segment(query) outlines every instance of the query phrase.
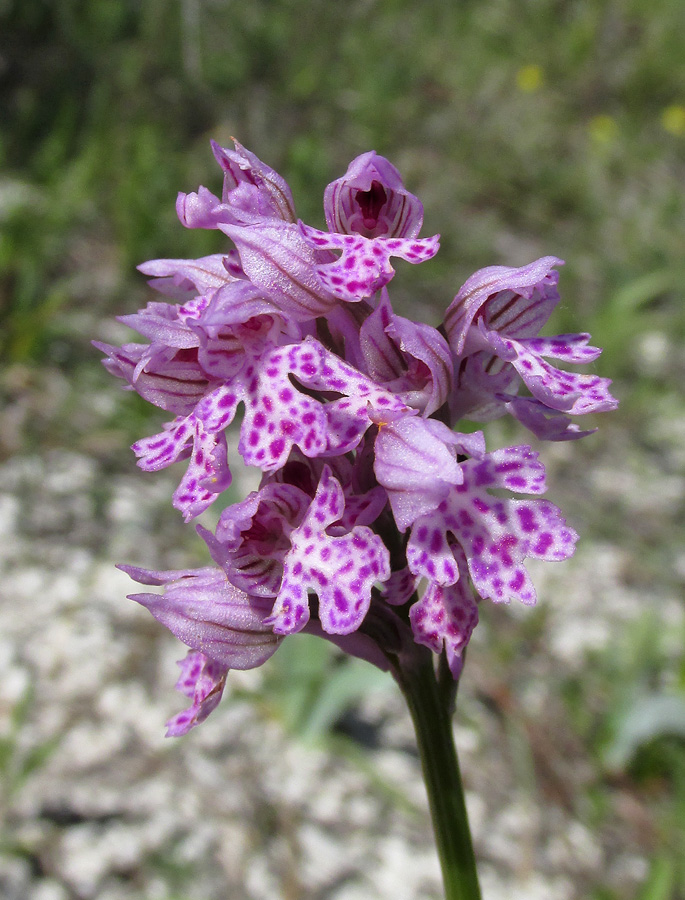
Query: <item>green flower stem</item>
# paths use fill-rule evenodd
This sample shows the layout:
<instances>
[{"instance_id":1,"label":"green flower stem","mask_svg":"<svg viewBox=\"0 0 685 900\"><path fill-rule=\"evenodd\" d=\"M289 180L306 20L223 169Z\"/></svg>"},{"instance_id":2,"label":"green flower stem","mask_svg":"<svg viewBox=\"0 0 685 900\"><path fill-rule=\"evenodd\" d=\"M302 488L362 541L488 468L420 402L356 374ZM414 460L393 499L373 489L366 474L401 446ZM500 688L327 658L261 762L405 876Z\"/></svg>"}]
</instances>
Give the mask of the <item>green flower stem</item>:
<instances>
[{"instance_id":1,"label":"green flower stem","mask_svg":"<svg viewBox=\"0 0 685 900\"><path fill-rule=\"evenodd\" d=\"M480 900L481 896L455 744L453 736L449 699L439 685L432 663L432 655L429 651L420 661L396 675L408 705L414 725L430 807L438 853L442 871L446 900Z\"/></svg>"}]
</instances>

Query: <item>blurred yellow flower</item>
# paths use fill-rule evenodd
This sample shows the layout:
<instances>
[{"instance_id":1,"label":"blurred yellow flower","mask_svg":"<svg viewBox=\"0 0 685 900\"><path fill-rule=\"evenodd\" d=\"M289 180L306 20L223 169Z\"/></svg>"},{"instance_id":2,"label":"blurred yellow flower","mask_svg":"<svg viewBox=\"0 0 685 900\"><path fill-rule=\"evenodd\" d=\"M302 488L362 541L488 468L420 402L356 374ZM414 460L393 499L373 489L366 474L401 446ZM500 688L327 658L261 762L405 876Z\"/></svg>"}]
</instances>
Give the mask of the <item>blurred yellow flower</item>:
<instances>
[{"instance_id":1,"label":"blurred yellow flower","mask_svg":"<svg viewBox=\"0 0 685 900\"><path fill-rule=\"evenodd\" d=\"M516 75L516 83L519 90L526 93L532 93L538 90L544 84L544 73L540 65L534 64L529 64L519 69Z\"/></svg>"},{"instance_id":2,"label":"blurred yellow flower","mask_svg":"<svg viewBox=\"0 0 685 900\"><path fill-rule=\"evenodd\" d=\"M661 116L661 123L663 128L668 132L674 135L679 136L685 134L685 105L679 104L673 104L663 109Z\"/></svg>"},{"instance_id":3,"label":"blurred yellow flower","mask_svg":"<svg viewBox=\"0 0 685 900\"><path fill-rule=\"evenodd\" d=\"M607 114L601 114L590 119L588 126L588 130L592 139L599 144L608 144L613 142L616 138L618 134L618 125L615 119L611 116Z\"/></svg>"}]
</instances>

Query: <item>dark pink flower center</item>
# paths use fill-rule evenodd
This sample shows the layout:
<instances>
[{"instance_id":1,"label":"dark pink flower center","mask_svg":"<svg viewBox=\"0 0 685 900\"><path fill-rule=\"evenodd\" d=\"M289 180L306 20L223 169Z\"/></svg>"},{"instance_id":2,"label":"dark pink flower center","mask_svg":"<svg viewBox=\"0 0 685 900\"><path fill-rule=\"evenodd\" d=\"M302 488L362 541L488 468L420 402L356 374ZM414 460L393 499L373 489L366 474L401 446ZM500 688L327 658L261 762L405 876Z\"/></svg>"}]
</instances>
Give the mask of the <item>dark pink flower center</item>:
<instances>
[{"instance_id":1,"label":"dark pink flower center","mask_svg":"<svg viewBox=\"0 0 685 900\"><path fill-rule=\"evenodd\" d=\"M369 191L356 191L355 199L361 210L365 228L371 231L376 228L381 211L387 200L387 195L385 190L379 181L374 180Z\"/></svg>"}]
</instances>

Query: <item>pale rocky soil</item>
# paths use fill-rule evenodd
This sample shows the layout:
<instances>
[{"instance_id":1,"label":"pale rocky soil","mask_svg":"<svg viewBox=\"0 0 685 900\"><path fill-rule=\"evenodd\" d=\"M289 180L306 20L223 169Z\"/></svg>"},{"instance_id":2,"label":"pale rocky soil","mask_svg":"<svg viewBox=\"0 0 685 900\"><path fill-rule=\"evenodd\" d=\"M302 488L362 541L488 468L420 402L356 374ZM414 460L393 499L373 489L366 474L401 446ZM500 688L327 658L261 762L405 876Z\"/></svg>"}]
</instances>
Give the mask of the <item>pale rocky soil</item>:
<instances>
[{"instance_id":1,"label":"pale rocky soil","mask_svg":"<svg viewBox=\"0 0 685 900\"><path fill-rule=\"evenodd\" d=\"M26 450L22 434L30 421L48 423L67 404L71 387L56 374L13 372L7 377L1 426L6 451L0 462L0 727L5 756L0 821L0 896L6 900L435 900L441 896L439 873L409 720L392 685L365 697L347 727L370 736L367 768L324 747L299 742L261 705L228 695L209 721L184 739L164 739L164 723L184 702L172 689L183 648L142 609L124 597L136 587L113 566L118 560L165 568L195 564L198 547L169 504L175 473L152 476L137 472L132 455L114 465L106 446L120 440L101 424L119 403L118 395L94 392L70 408L76 436ZM591 533L570 563L535 567L543 614L531 653L531 639L506 662L488 648L493 634L504 635L514 648L531 610L489 610L475 635L461 692L457 731L485 900L582 900L600 882L630 898L647 871L648 840L641 840L641 812L627 791L617 804L622 816L595 829L577 793L599 776L567 721L557 690L560 672L581 672L590 653L608 646L649 604L658 608L668 628L682 635L684 558L675 551L665 557L672 570L647 593L626 531L660 534L665 515L674 524L683 513L685 425L670 426L658 454L648 447L636 451L619 422L602 438L542 450L550 466L551 498L562 504L579 531ZM258 692L264 673L235 674L232 687ZM405 801L398 805L388 786L401 791Z\"/></svg>"}]
</instances>

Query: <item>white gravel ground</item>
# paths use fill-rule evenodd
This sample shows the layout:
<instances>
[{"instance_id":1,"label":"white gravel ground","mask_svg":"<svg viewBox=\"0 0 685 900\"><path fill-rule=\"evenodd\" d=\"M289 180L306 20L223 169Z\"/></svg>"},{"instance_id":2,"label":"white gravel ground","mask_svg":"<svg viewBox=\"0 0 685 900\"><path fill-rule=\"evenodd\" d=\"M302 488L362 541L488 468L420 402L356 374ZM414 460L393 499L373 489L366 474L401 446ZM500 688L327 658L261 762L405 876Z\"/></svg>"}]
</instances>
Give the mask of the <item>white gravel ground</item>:
<instances>
[{"instance_id":1,"label":"white gravel ground","mask_svg":"<svg viewBox=\"0 0 685 900\"><path fill-rule=\"evenodd\" d=\"M363 701L356 716L374 727L378 745L368 749L368 769L323 747L298 741L262 705L229 695L208 722L183 739L165 740L164 723L184 702L172 689L183 648L125 594L136 588L113 564L125 560L160 568L192 564L196 547L170 507L170 478L138 474L110 476L82 452L57 450L41 455L11 457L0 466L0 732L4 773L0 804L0 896L5 900L330 900L430 900L441 897L440 878L409 720L396 690L376 691ZM645 875L647 862L633 847L614 846L593 834L559 792L543 796L524 752L516 721L503 724L482 697L497 690L498 675L477 662L492 625L520 628L529 610L511 610L477 630L462 690L458 737L485 900L582 900L583 886L597 881L630 891ZM623 623L636 619L644 605L643 591L626 580L626 554L609 543L582 543L574 561L560 566L536 566L535 579L547 610L544 625L547 654L519 697L532 721L553 702L544 676L553 667L582 668L589 652L608 646ZM593 477L608 497L624 493L627 479L608 466ZM656 598L667 621L682 629L682 604L665 587ZM683 479L673 476L654 487L671 506L682 503ZM236 673L233 688L258 693L263 673ZM568 755L575 779L591 778L583 752ZM398 806L387 786L402 791L406 802ZM635 495L635 514L643 514L644 492Z\"/></svg>"}]
</instances>

